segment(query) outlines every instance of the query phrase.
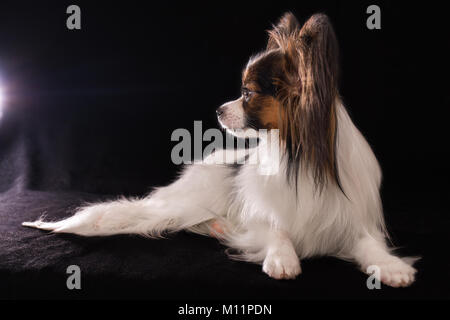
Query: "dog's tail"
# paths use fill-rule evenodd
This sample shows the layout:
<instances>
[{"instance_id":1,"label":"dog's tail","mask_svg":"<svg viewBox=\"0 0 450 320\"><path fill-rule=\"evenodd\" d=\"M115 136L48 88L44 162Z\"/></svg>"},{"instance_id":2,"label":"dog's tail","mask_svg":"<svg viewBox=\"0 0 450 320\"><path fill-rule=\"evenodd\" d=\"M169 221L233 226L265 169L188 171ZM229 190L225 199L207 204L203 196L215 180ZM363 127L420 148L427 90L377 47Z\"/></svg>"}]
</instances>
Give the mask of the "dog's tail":
<instances>
[{"instance_id":1,"label":"dog's tail","mask_svg":"<svg viewBox=\"0 0 450 320\"><path fill-rule=\"evenodd\" d=\"M191 228L215 217L207 211L200 208L186 212L190 208L186 208L183 204L165 203L152 198L136 199L128 199L122 198L118 200L87 205L78 209L74 215L66 219L53 222L47 222L42 219L32 222L26 222L22 223L23 226L46 230L58 233L70 233L85 236L105 236L117 234L137 234L153 238L162 237L168 233Z\"/></svg>"}]
</instances>

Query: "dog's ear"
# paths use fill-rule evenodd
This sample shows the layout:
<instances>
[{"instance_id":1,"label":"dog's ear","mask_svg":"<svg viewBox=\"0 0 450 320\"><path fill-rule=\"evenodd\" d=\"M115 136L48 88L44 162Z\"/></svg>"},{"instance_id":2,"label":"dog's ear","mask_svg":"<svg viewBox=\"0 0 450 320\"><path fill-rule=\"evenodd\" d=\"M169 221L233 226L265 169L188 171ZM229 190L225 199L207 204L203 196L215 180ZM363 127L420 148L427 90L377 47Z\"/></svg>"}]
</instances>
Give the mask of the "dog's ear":
<instances>
[{"instance_id":1,"label":"dog's ear","mask_svg":"<svg viewBox=\"0 0 450 320\"><path fill-rule=\"evenodd\" d=\"M311 17L298 32L289 37L289 41L283 42L285 55L290 65L294 60L295 72L288 71L289 77L282 87L281 98L285 107L282 117L284 123L281 127L281 133L285 140L289 156L294 164L300 162L312 172L316 186L323 187L329 177L340 185L337 170L335 150L337 125L335 103L338 96L337 86L338 66L338 49L336 37L331 24L327 16L323 14L316 14Z\"/></svg>"},{"instance_id":2,"label":"dog's ear","mask_svg":"<svg viewBox=\"0 0 450 320\"><path fill-rule=\"evenodd\" d=\"M299 56L301 60L300 72L303 73L303 79L316 81L317 85L321 84L327 88L336 86L338 71L338 45L335 33L328 17L324 14L315 14L307 20L299 32L298 47L300 52ZM314 74L314 80L309 76Z\"/></svg>"},{"instance_id":3,"label":"dog's ear","mask_svg":"<svg viewBox=\"0 0 450 320\"><path fill-rule=\"evenodd\" d=\"M296 17L290 12L286 12L280 19L277 25L274 25L272 29L268 31L269 37L267 46L267 50L276 49L280 48L285 49L289 41L295 40L296 36L300 30L300 25Z\"/></svg>"},{"instance_id":4,"label":"dog's ear","mask_svg":"<svg viewBox=\"0 0 450 320\"><path fill-rule=\"evenodd\" d=\"M291 12L287 12L281 17L279 21L272 29L268 31L269 37L266 50L275 50L279 49L283 53L285 58L284 65L284 71L286 78L284 81L279 81L280 89L285 92L300 94L300 82L298 69L299 67L299 55L300 25L296 17Z\"/></svg>"}]
</instances>

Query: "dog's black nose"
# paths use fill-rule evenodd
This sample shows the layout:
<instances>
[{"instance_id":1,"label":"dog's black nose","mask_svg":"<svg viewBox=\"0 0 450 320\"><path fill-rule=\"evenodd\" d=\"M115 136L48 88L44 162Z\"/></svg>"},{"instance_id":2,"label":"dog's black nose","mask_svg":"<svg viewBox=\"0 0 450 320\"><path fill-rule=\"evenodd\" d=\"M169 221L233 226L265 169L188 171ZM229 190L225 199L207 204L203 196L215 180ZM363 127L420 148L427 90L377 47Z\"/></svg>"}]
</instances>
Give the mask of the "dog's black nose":
<instances>
[{"instance_id":1,"label":"dog's black nose","mask_svg":"<svg viewBox=\"0 0 450 320\"><path fill-rule=\"evenodd\" d=\"M218 116L222 115L224 111L223 106L219 107L216 111L217 116Z\"/></svg>"}]
</instances>

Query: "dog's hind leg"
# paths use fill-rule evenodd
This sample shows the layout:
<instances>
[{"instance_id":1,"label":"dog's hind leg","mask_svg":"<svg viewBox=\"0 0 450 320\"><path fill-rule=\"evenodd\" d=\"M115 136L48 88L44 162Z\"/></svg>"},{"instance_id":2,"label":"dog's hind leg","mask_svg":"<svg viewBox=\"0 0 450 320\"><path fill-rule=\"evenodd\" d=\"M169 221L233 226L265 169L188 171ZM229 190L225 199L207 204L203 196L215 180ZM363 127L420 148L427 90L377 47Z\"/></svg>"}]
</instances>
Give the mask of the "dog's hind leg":
<instances>
[{"instance_id":1,"label":"dog's hind leg","mask_svg":"<svg viewBox=\"0 0 450 320\"><path fill-rule=\"evenodd\" d=\"M39 220L32 222L24 222L23 226L36 228L59 233L71 233L86 236L103 236L117 234L139 234L153 237L157 237L167 232L173 232L183 229L192 228L195 232L195 226L204 222L225 214L232 186L233 170L232 166L222 165L195 164L186 168L181 177L169 186L158 188L147 197L140 199L122 199L89 205L80 209L72 216L64 220L53 222L46 222Z\"/></svg>"}]
</instances>

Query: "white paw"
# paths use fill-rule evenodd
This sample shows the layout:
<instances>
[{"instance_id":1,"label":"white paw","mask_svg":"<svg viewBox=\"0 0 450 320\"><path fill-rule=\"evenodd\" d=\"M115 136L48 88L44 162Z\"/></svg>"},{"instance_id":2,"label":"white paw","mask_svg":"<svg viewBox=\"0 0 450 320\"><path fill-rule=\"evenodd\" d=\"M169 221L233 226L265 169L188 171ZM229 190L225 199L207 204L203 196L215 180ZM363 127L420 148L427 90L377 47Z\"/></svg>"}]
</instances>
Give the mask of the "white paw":
<instances>
[{"instance_id":1,"label":"white paw","mask_svg":"<svg viewBox=\"0 0 450 320\"><path fill-rule=\"evenodd\" d=\"M395 287L406 287L410 285L414 282L415 278L416 269L406 263L398 257L393 257L386 261L376 264L380 269L380 277L381 282L388 286Z\"/></svg>"},{"instance_id":2,"label":"white paw","mask_svg":"<svg viewBox=\"0 0 450 320\"><path fill-rule=\"evenodd\" d=\"M301 272L300 262L297 256L294 252L290 252L276 251L278 252L269 253L266 257L263 263L263 271L271 277L277 279L293 279L297 277Z\"/></svg>"}]
</instances>

